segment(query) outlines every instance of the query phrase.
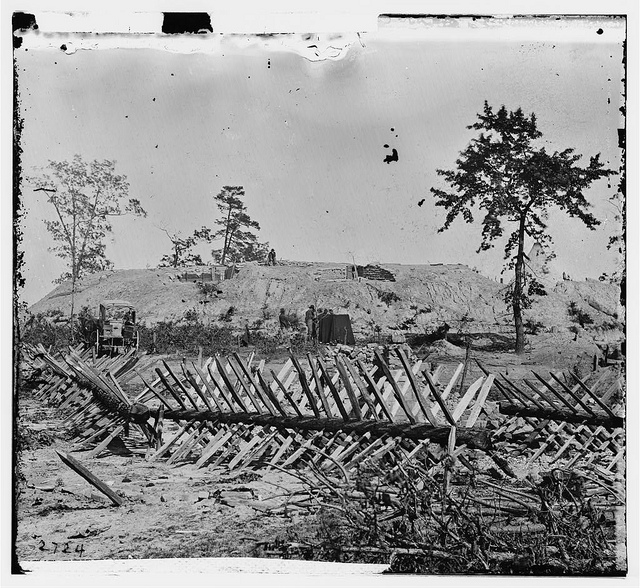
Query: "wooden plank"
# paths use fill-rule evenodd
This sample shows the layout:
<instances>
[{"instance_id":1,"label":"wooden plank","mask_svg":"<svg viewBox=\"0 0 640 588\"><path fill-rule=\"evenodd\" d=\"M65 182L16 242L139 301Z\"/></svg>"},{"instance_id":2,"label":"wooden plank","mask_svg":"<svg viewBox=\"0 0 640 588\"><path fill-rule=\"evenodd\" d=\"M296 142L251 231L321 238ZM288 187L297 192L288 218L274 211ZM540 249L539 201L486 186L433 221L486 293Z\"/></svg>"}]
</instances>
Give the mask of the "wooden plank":
<instances>
[{"instance_id":1,"label":"wooden plank","mask_svg":"<svg viewBox=\"0 0 640 588\"><path fill-rule=\"evenodd\" d=\"M217 402L215 408L196 379L192 372L189 371L184 360L181 365L184 375L201 400L209 411L215 412L216 408L220 408ZM195 363L191 362L195 370Z\"/></svg>"},{"instance_id":2,"label":"wooden plank","mask_svg":"<svg viewBox=\"0 0 640 588\"><path fill-rule=\"evenodd\" d=\"M396 352L400 360L420 409L423 415L431 425L438 426L439 424L431 412L419 388L415 375L410 367L408 359L401 348L397 348Z\"/></svg>"},{"instance_id":3,"label":"wooden plank","mask_svg":"<svg viewBox=\"0 0 640 588\"><path fill-rule=\"evenodd\" d=\"M276 411L269 399L260 386L253 377L249 366L245 365L238 353L234 353L233 355L237 363L243 372L250 385L253 385L257 395L263 404L271 414L275 416Z\"/></svg>"},{"instance_id":4,"label":"wooden plank","mask_svg":"<svg viewBox=\"0 0 640 588\"><path fill-rule=\"evenodd\" d=\"M232 436L232 432L225 428L221 427L215 435L204 448L201 456L194 466L198 469L204 466L213 456L218 449L224 445L228 439Z\"/></svg>"},{"instance_id":5,"label":"wooden plank","mask_svg":"<svg viewBox=\"0 0 640 588\"><path fill-rule=\"evenodd\" d=\"M285 386L271 369L270 371L274 382L278 385L284 396L299 417L303 417L303 413L300 410L297 404L288 392Z\"/></svg>"},{"instance_id":6,"label":"wooden plank","mask_svg":"<svg viewBox=\"0 0 640 588\"><path fill-rule=\"evenodd\" d=\"M109 371L108 376L116 389L118 390L119 394L124 401L126 405L130 406L133 404L122 389L115 377L111 372L110 373Z\"/></svg>"},{"instance_id":7,"label":"wooden plank","mask_svg":"<svg viewBox=\"0 0 640 588\"><path fill-rule=\"evenodd\" d=\"M158 410L156 418L154 424L153 429L155 433L155 447L156 451L160 449L162 445L163 432L164 422L164 407L161 405Z\"/></svg>"},{"instance_id":8,"label":"wooden plank","mask_svg":"<svg viewBox=\"0 0 640 588\"><path fill-rule=\"evenodd\" d=\"M392 438L382 443L382 447L374 447L375 444L370 445L367 449L373 449L370 451L364 451L344 465L345 469L351 470L358 464L362 462L366 458L373 459L388 452L395 447L398 441L396 438Z\"/></svg>"},{"instance_id":9,"label":"wooden plank","mask_svg":"<svg viewBox=\"0 0 640 588\"><path fill-rule=\"evenodd\" d=\"M449 382L440 396L442 400L445 400L449 395L453 389L457 380L464 368L464 364L460 363L456 369L454 373ZM436 402L434 407L433 405L431 408L432 413L435 417L439 413L441 409L439 403ZM436 383L432 376L432 381L435 385Z\"/></svg>"},{"instance_id":10,"label":"wooden plank","mask_svg":"<svg viewBox=\"0 0 640 588\"><path fill-rule=\"evenodd\" d=\"M263 438L262 442L258 446L248 453L239 465L237 469L242 469L246 467L251 463L256 461L270 448L275 444L274 440L276 436L279 436L279 432L276 430Z\"/></svg>"},{"instance_id":11,"label":"wooden plank","mask_svg":"<svg viewBox=\"0 0 640 588\"><path fill-rule=\"evenodd\" d=\"M430 374L426 371L422 372L425 379L429 385L436 401L439 405L445 417L451 426L456 426L456 422L455 420L449 411L440 394L437 389L436 385L433 381Z\"/></svg>"},{"instance_id":12,"label":"wooden plank","mask_svg":"<svg viewBox=\"0 0 640 588\"><path fill-rule=\"evenodd\" d=\"M537 388L528 380L524 379L525 384L536 394L554 410L558 411L560 409L551 398L545 395L541 390Z\"/></svg>"},{"instance_id":13,"label":"wooden plank","mask_svg":"<svg viewBox=\"0 0 640 588\"><path fill-rule=\"evenodd\" d=\"M520 396L524 397L525 400L533 404L538 408L542 410L546 410L546 407L534 396L516 386L506 375L500 374L510 388L515 397L522 401L519 397Z\"/></svg>"},{"instance_id":14,"label":"wooden plank","mask_svg":"<svg viewBox=\"0 0 640 588\"><path fill-rule=\"evenodd\" d=\"M214 362L213 366L208 363L207 362L206 367L208 372L211 379L211 383L215 389L219 392L221 397L222 397L229 408L231 412L235 413L236 409L234 406L230 397L228 397L224 390L225 386L218 381L213 372L213 369L216 367ZM209 389L213 396L214 394L213 390Z\"/></svg>"},{"instance_id":15,"label":"wooden plank","mask_svg":"<svg viewBox=\"0 0 640 588\"><path fill-rule=\"evenodd\" d=\"M483 382L484 378L481 376L474 382L470 385L466 393L460 400L453 411L452 417L456 423L460 418L474 397L476 393L480 388Z\"/></svg>"},{"instance_id":16,"label":"wooden plank","mask_svg":"<svg viewBox=\"0 0 640 588\"><path fill-rule=\"evenodd\" d=\"M294 463L309 449L316 439L317 439L323 435L323 431L319 431L313 435L304 443L290 456L287 459L282 465L282 467L286 467Z\"/></svg>"},{"instance_id":17,"label":"wooden plank","mask_svg":"<svg viewBox=\"0 0 640 588\"><path fill-rule=\"evenodd\" d=\"M275 454L265 468L268 470L272 468L272 466L278 465L278 463L288 448L294 440L294 436L298 435L294 433L290 433L284 440Z\"/></svg>"},{"instance_id":18,"label":"wooden plank","mask_svg":"<svg viewBox=\"0 0 640 588\"><path fill-rule=\"evenodd\" d=\"M211 406L209 399L213 400L214 403L218 411L225 412L222 403L218 399L215 393L215 388L208 379L202 370L199 366L192 362L193 368L203 384L205 388L202 392L203 399L207 405L207 406ZM205 395L205 389L209 393Z\"/></svg>"},{"instance_id":19,"label":"wooden plank","mask_svg":"<svg viewBox=\"0 0 640 588\"><path fill-rule=\"evenodd\" d=\"M148 391L152 392L153 395L160 400L163 405L169 410L173 410L174 408L168 402L161 393L155 390L153 384L149 384L140 373L138 375L145 385Z\"/></svg>"},{"instance_id":20,"label":"wooden plank","mask_svg":"<svg viewBox=\"0 0 640 588\"><path fill-rule=\"evenodd\" d=\"M248 411L244 403L240 398L236 391L219 359L220 358L215 357L215 362L218 369L218 372L222 378L225 386L232 396L234 400L241 408L243 412L248 412ZM222 386L219 387L222 389ZM236 412L235 410L232 412Z\"/></svg>"},{"instance_id":21,"label":"wooden plank","mask_svg":"<svg viewBox=\"0 0 640 588\"><path fill-rule=\"evenodd\" d=\"M171 465L179 458L188 453L191 449L192 445L195 445L196 440L199 440L202 429L206 426L206 421L202 421L191 431L187 437L181 444L169 459L167 460L166 465Z\"/></svg>"},{"instance_id":22,"label":"wooden plank","mask_svg":"<svg viewBox=\"0 0 640 588\"><path fill-rule=\"evenodd\" d=\"M234 469L235 467L254 446L263 442L265 440L261 435L257 434L250 439L250 440L232 459L227 466L230 470Z\"/></svg>"},{"instance_id":23,"label":"wooden plank","mask_svg":"<svg viewBox=\"0 0 640 588\"><path fill-rule=\"evenodd\" d=\"M245 382L241 370L242 369L229 359L228 362L233 372L237 379L237 381L256 410L257 414L263 414L263 410L255 395L252 392L249 385Z\"/></svg>"},{"instance_id":24,"label":"wooden plank","mask_svg":"<svg viewBox=\"0 0 640 588\"><path fill-rule=\"evenodd\" d=\"M328 439L325 435L321 440L324 444L322 451L328 454L332 447L338 443L335 443L343 437L342 431L335 431ZM311 459L311 464L316 464L324 459L324 456L320 453L319 453ZM332 449L335 453L340 451L340 447Z\"/></svg>"},{"instance_id":25,"label":"wooden plank","mask_svg":"<svg viewBox=\"0 0 640 588\"><path fill-rule=\"evenodd\" d=\"M336 369L334 376L330 377L327 367L321 357L318 357L319 366L330 390L332 397L334 403L340 412L342 417L345 422L352 420L352 419L347 410L344 397L340 393L338 387L341 380L341 375L340 371Z\"/></svg>"},{"instance_id":26,"label":"wooden plank","mask_svg":"<svg viewBox=\"0 0 640 588\"><path fill-rule=\"evenodd\" d=\"M123 499L106 484L89 471L87 468L69 454L64 454L57 450L56 452L61 460L68 466L93 486L99 491L107 496L115 506L120 506L124 503Z\"/></svg>"},{"instance_id":27,"label":"wooden plank","mask_svg":"<svg viewBox=\"0 0 640 588\"><path fill-rule=\"evenodd\" d=\"M113 432L109 435L90 452L87 456L90 459L95 457L101 453L114 438L121 434L124 430L124 426L120 425L121 426L116 427Z\"/></svg>"},{"instance_id":28,"label":"wooden plank","mask_svg":"<svg viewBox=\"0 0 640 588\"><path fill-rule=\"evenodd\" d=\"M571 372L572 375L578 383L592 400L606 412L613 417L617 416L590 388L586 385L584 381L579 378L574 372Z\"/></svg>"},{"instance_id":29,"label":"wooden plank","mask_svg":"<svg viewBox=\"0 0 640 588\"><path fill-rule=\"evenodd\" d=\"M394 422L393 417L384 399L382 394L378 388L376 383L367 369L360 360L357 360L357 364L372 393L382 410L382 411L389 422Z\"/></svg>"},{"instance_id":30,"label":"wooden plank","mask_svg":"<svg viewBox=\"0 0 640 588\"><path fill-rule=\"evenodd\" d=\"M92 434L90 430L82 432L79 436L81 440L74 445L72 449L74 451L79 451L85 449L103 435L117 423L111 421L111 419L106 419L106 424ZM122 419L116 417L113 421L122 422ZM83 436L88 434L88 437Z\"/></svg>"},{"instance_id":31,"label":"wooden plank","mask_svg":"<svg viewBox=\"0 0 640 588\"><path fill-rule=\"evenodd\" d=\"M372 416L375 421L379 419L374 402L369 393L368 389L355 368L346 356L343 360L346 367L359 391L360 395L364 400L369 410L368 414Z\"/></svg>"},{"instance_id":32,"label":"wooden plank","mask_svg":"<svg viewBox=\"0 0 640 588\"><path fill-rule=\"evenodd\" d=\"M574 405L573 405L566 400L563 395L556 390L549 384L538 374L536 372L532 371L535 377L564 404L574 413L578 413Z\"/></svg>"},{"instance_id":33,"label":"wooden plank","mask_svg":"<svg viewBox=\"0 0 640 588\"><path fill-rule=\"evenodd\" d=\"M589 413L595 416L596 414L585 402L568 387L554 374L550 372L550 375L564 390L566 392L583 408Z\"/></svg>"},{"instance_id":34,"label":"wooden plank","mask_svg":"<svg viewBox=\"0 0 640 588\"><path fill-rule=\"evenodd\" d=\"M268 397L270 401L278 412L283 416L289 416L280 403L278 399L271 389L271 388L267 383L264 378L261 370L257 370L256 373L258 380L258 382L261 387L263 391Z\"/></svg>"},{"instance_id":35,"label":"wooden plank","mask_svg":"<svg viewBox=\"0 0 640 588\"><path fill-rule=\"evenodd\" d=\"M495 377L492 373L485 380L477 399L466 423L465 427L469 428L474 426L486 401L488 395Z\"/></svg>"},{"instance_id":36,"label":"wooden plank","mask_svg":"<svg viewBox=\"0 0 640 588\"><path fill-rule=\"evenodd\" d=\"M162 362L165 368L169 374L178 386L188 399L194 408L194 409L199 410L200 408L191 394L183 383L175 374L171 369L167 362L163 360Z\"/></svg>"},{"instance_id":37,"label":"wooden plank","mask_svg":"<svg viewBox=\"0 0 640 588\"><path fill-rule=\"evenodd\" d=\"M382 368L383 372L392 388L396 399L400 405L410 423L415 425L416 421L407 405L395 379L393 377L390 370L379 351L375 348L374 352L381 368Z\"/></svg>"},{"instance_id":38,"label":"wooden plank","mask_svg":"<svg viewBox=\"0 0 640 588\"><path fill-rule=\"evenodd\" d=\"M351 435L347 436L342 444L332 453L331 457L336 461L343 464L351 455L357 451L366 435L367 439L371 436L366 434L355 438Z\"/></svg>"},{"instance_id":39,"label":"wooden plank","mask_svg":"<svg viewBox=\"0 0 640 588\"><path fill-rule=\"evenodd\" d=\"M160 368L156 367L155 370L163 384L165 388L174 399L179 404L182 409L187 410L186 405L180 396L175 392L165 376L162 372Z\"/></svg>"},{"instance_id":40,"label":"wooden plank","mask_svg":"<svg viewBox=\"0 0 640 588\"><path fill-rule=\"evenodd\" d=\"M320 418L320 413L317 407L305 375L304 371L295 356L291 355L291 358L298 375L302 388L307 398L308 403L315 417L316 418Z\"/></svg>"},{"instance_id":41,"label":"wooden plank","mask_svg":"<svg viewBox=\"0 0 640 588\"><path fill-rule=\"evenodd\" d=\"M582 443L582 448L577 453L568 463L563 466L564 468L568 469L572 468L577 461L588 451L589 447L592 443L604 429L604 428L600 426L594 431L591 434L586 441Z\"/></svg>"},{"instance_id":42,"label":"wooden plank","mask_svg":"<svg viewBox=\"0 0 640 588\"><path fill-rule=\"evenodd\" d=\"M553 433L547 437L546 441L542 443L538 450L536 451L532 457L527 460L527 464L533 463L551 444L554 439L567 427L568 423L566 422L561 422Z\"/></svg>"},{"instance_id":43,"label":"wooden plank","mask_svg":"<svg viewBox=\"0 0 640 588\"><path fill-rule=\"evenodd\" d=\"M167 442L153 455L149 459L149 461L155 461L159 459L172 447L173 447L184 434L185 432L193 426L196 421L195 417L189 421L183 426L179 430L175 436L171 440Z\"/></svg>"},{"instance_id":44,"label":"wooden plank","mask_svg":"<svg viewBox=\"0 0 640 588\"><path fill-rule=\"evenodd\" d=\"M335 357L335 364L348 396L356 420L362 420L362 414L359 402L350 381L348 373L339 356Z\"/></svg>"},{"instance_id":45,"label":"wooden plank","mask_svg":"<svg viewBox=\"0 0 640 588\"><path fill-rule=\"evenodd\" d=\"M571 445L575 445L579 448L581 444L577 436L587 428L582 425L575 429L569 438L555 455L552 459L550 463L556 462Z\"/></svg>"},{"instance_id":46,"label":"wooden plank","mask_svg":"<svg viewBox=\"0 0 640 588\"><path fill-rule=\"evenodd\" d=\"M324 393L322 384L320 383L320 379L317 373L317 370L310 353L307 353L307 357L313 378L315 382L316 386L316 391L321 402L324 411L328 418L332 418L334 416L331 411L329 404L326 397ZM318 359L319 363L321 360L319 357Z\"/></svg>"},{"instance_id":47,"label":"wooden plank","mask_svg":"<svg viewBox=\"0 0 640 588\"><path fill-rule=\"evenodd\" d=\"M251 429L243 424L235 424L232 428L230 426L231 436L227 442L221 447L222 451L211 464L212 467L217 467L232 456L236 450L235 446L233 443L234 437L238 437L242 441L244 441L244 437L251 433Z\"/></svg>"}]
</instances>

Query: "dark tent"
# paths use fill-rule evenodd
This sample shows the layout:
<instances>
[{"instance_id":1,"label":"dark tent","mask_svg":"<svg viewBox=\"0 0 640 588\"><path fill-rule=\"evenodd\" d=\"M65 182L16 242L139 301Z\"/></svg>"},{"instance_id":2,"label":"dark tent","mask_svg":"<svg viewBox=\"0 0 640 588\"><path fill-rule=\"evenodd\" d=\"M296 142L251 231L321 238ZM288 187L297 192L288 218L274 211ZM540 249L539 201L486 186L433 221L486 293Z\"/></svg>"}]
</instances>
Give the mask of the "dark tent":
<instances>
[{"instance_id":1,"label":"dark tent","mask_svg":"<svg viewBox=\"0 0 640 588\"><path fill-rule=\"evenodd\" d=\"M329 343L333 342L354 345L355 341L352 329L350 318L348 314L340 315L329 314L320 319L318 326L318 341L322 343Z\"/></svg>"}]
</instances>

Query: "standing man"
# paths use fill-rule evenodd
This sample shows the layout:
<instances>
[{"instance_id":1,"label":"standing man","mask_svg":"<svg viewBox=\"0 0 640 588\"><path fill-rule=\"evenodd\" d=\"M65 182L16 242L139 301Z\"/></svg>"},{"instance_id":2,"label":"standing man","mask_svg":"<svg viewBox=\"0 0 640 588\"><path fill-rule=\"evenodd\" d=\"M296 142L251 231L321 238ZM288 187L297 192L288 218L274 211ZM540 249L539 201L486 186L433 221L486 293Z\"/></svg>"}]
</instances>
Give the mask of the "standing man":
<instances>
[{"instance_id":1,"label":"standing man","mask_svg":"<svg viewBox=\"0 0 640 588\"><path fill-rule=\"evenodd\" d=\"M271 263L274 267L276 264L276 253L274 249L272 248L269 255L270 255L271 259Z\"/></svg>"},{"instance_id":2,"label":"standing man","mask_svg":"<svg viewBox=\"0 0 640 588\"><path fill-rule=\"evenodd\" d=\"M316 331L316 313L314 305L310 305L308 309L305 314L305 321L307 328L307 341L311 340L315 340L317 336Z\"/></svg>"},{"instance_id":3,"label":"standing man","mask_svg":"<svg viewBox=\"0 0 640 588\"><path fill-rule=\"evenodd\" d=\"M285 315L285 311L284 308L281 308L279 318L280 330L283 331L288 331L290 325L288 317Z\"/></svg>"}]
</instances>

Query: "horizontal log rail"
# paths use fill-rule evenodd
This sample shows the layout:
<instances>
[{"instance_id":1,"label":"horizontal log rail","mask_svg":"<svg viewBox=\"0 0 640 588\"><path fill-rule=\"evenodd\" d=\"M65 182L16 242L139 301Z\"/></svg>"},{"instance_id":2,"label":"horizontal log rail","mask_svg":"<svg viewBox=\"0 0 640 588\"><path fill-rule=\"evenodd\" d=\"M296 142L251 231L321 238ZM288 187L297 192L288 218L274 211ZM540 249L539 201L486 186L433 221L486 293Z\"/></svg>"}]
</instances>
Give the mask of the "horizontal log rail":
<instances>
[{"instance_id":1,"label":"horizontal log rail","mask_svg":"<svg viewBox=\"0 0 640 588\"><path fill-rule=\"evenodd\" d=\"M164 411L164 420L222 423L240 423L275 428L280 430L321 431L328 433L342 432L346 434L354 434L363 435L367 433L373 438L388 436L401 437L415 441L428 440L443 445L447 444L451 428L446 426L436 427L426 424L396 423L376 421L346 421L336 418L290 417L253 413L230 413L214 411L177 410L175 411ZM456 445L466 445L471 448L489 451L492 447L490 432L485 429L477 428L457 429ZM152 417L157 418L158 412L151 412Z\"/></svg>"},{"instance_id":2,"label":"horizontal log rail","mask_svg":"<svg viewBox=\"0 0 640 588\"><path fill-rule=\"evenodd\" d=\"M573 412L566 410L555 410L523 405L522 406L511 404L507 402L503 402L499 404L499 411L503 414L512 416L527 417L531 417L562 422L602 426L610 429L623 428L626 420L622 417L596 413L590 414L582 412Z\"/></svg>"}]
</instances>

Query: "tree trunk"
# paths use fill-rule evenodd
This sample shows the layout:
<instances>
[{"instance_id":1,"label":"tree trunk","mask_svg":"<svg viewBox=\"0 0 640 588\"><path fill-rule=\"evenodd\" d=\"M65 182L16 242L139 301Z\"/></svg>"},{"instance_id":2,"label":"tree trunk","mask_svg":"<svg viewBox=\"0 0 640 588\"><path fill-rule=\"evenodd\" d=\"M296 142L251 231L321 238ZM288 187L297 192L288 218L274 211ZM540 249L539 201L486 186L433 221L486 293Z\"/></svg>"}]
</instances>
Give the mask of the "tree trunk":
<instances>
[{"instance_id":1,"label":"tree trunk","mask_svg":"<svg viewBox=\"0 0 640 588\"><path fill-rule=\"evenodd\" d=\"M74 322L75 300L75 285L76 283L75 270L72 276L71 306L70 321L71 340L73 345L75 343L75 326Z\"/></svg>"},{"instance_id":2,"label":"tree trunk","mask_svg":"<svg viewBox=\"0 0 640 588\"><path fill-rule=\"evenodd\" d=\"M227 220L226 230L224 240L223 251L221 260L221 264L224 265L228 248L229 247L228 243L228 239L230 228L230 222L232 210L231 205L229 205L229 210Z\"/></svg>"},{"instance_id":3,"label":"tree trunk","mask_svg":"<svg viewBox=\"0 0 640 588\"><path fill-rule=\"evenodd\" d=\"M523 279L524 277L524 248L525 226L525 219L524 215L520 217L518 241L518 247L515 270L515 279L513 297L513 312L516 334L516 353L520 354L524 352L525 342L524 326L522 316Z\"/></svg>"}]
</instances>

